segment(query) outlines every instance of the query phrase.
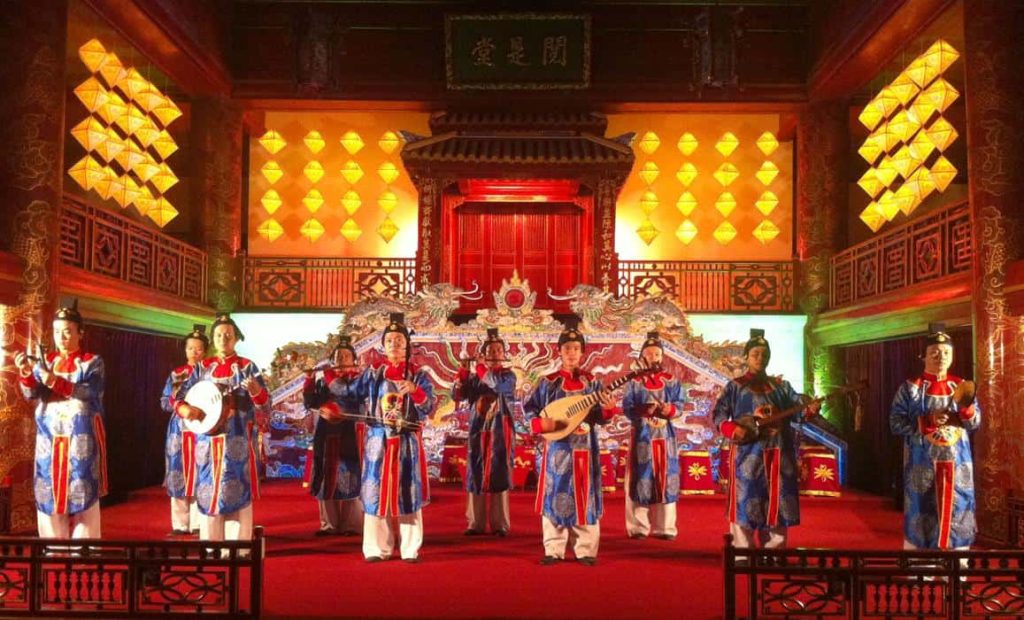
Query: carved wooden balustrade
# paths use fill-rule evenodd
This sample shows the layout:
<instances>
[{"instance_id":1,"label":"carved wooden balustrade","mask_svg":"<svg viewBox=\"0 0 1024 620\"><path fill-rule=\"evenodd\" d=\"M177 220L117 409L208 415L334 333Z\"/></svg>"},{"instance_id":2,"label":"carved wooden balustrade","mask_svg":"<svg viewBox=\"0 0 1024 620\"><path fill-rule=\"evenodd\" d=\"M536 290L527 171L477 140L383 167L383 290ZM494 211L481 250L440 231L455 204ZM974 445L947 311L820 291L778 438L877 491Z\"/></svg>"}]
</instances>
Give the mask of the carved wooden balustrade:
<instances>
[{"instance_id":1,"label":"carved wooden balustrade","mask_svg":"<svg viewBox=\"0 0 1024 620\"><path fill-rule=\"evenodd\" d=\"M243 297L245 307L250 309L267 308L324 310L345 308L368 296L398 297L413 293L415 289L415 258L317 258L295 257L246 257Z\"/></svg>"},{"instance_id":2,"label":"carved wooden balustrade","mask_svg":"<svg viewBox=\"0 0 1024 620\"><path fill-rule=\"evenodd\" d=\"M227 542L173 541L50 540L34 538L0 537L0 617L122 618L179 617L259 618L262 610L263 565L265 557L264 529L256 526L252 540Z\"/></svg>"},{"instance_id":3,"label":"carved wooden balustrade","mask_svg":"<svg viewBox=\"0 0 1024 620\"><path fill-rule=\"evenodd\" d=\"M151 229L115 212L93 206L75 197L65 195L61 215L60 260L64 264L191 301L205 303L207 298L207 257L206 253L170 236Z\"/></svg>"},{"instance_id":4,"label":"carved wooden balustrade","mask_svg":"<svg viewBox=\"0 0 1024 620\"><path fill-rule=\"evenodd\" d=\"M720 262L619 260L618 265L618 295L625 297L634 297L641 294L653 295L664 294L672 298L687 312L790 312L794 310L795 298L794 266L792 262Z\"/></svg>"},{"instance_id":5,"label":"carved wooden balustrade","mask_svg":"<svg viewBox=\"0 0 1024 620\"><path fill-rule=\"evenodd\" d=\"M741 549L732 546L731 536L727 535L724 564L724 604L725 618L864 618L958 619L963 618L1019 618L1024 616L1024 551L899 551L895 550L875 551L832 549Z\"/></svg>"},{"instance_id":6,"label":"carved wooden balustrade","mask_svg":"<svg viewBox=\"0 0 1024 620\"><path fill-rule=\"evenodd\" d=\"M967 202L960 202L916 220L911 221L891 231L849 248L834 256L831 261L830 307L835 308L862 302L871 298L970 270L972 254L972 235L969 210Z\"/></svg>"}]
</instances>

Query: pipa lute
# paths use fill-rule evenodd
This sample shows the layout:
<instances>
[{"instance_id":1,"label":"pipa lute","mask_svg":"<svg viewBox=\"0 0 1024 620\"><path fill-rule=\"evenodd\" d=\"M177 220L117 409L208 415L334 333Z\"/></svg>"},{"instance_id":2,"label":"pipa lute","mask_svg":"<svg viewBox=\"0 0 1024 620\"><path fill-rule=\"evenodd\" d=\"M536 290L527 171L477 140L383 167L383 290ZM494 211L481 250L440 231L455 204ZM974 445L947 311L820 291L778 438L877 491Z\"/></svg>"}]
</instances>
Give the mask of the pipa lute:
<instances>
[{"instance_id":1,"label":"pipa lute","mask_svg":"<svg viewBox=\"0 0 1024 620\"><path fill-rule=\"evenodd\" d=\"M553 431L542 433L543 437L549 441L559 440L574 432L585 419L593 407L598 404L599 391L591 394L582 394L564 397L547 405L540 413L541 418L557 420L563 420L567 423L565 428ZM639 368L617 379L602 389L611 392L625 384L633 378L657 372L662 368L658 365Z\"/></svg>"}]
</instances>

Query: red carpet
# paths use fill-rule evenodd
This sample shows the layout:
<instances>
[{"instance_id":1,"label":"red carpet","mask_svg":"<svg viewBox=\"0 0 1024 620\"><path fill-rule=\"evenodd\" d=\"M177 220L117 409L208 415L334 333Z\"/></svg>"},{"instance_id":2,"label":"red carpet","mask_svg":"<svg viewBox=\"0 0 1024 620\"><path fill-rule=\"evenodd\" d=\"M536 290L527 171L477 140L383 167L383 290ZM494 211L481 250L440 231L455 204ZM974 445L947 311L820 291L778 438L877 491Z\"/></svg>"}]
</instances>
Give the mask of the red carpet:
<instances>
[{"instance_id":1,"label":"red carpet","mask_svg":"<svg viewBox=\"0 0 1024 620\"><path fill-rule=\"evenodd\" d=\"M721 536L726 529L723 496L688 496L678 502L680 537L671 542L651 539L635 541L625 537L622 493L607 494L598 566L591 568L570 562L548 567L537 565L542 553L539 517L533 514L533 491L514 492L511 503L513 532L508 538L464 537L464 493L452 485L433 487L433 503L424 510L425 540L419 565L409 565L398 561L373 564L363 562L360 537L313 538L318 523L316 504L295 481L266 483L255 509L256 522L266 528L268 547L264 606L267 618L384 617L449 618L513 617L520 618L721 618L722 611ZM902 518L886 499L849 493L844 499L801 498L803 525L791 531L791 546L899 549ZM106 538L161 538L169 529L169 506L162 488L153 488L134 494L130 501L103 510L103 531Z\"/></svg>"}]
</instances>

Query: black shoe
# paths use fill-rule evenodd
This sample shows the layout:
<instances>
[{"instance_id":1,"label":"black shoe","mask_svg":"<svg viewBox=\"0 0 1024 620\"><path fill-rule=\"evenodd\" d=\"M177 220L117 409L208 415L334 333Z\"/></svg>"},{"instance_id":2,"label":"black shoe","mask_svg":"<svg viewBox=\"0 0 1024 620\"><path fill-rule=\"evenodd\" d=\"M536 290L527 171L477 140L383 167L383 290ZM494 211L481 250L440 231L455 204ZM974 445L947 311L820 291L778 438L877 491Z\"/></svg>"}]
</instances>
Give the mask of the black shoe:
<instances>
[{"instance_id":1,"label":"black shoe","mask_svg":"<svg viewBox=\"0 0 1024 620\"><path fill-rule=\"evenodd\" d=\"M470 528L469 528L464 531L464 535L467 536L477 536L482 535L485 533L483 531L477 530Z\"/></svg>"},{"instance_id":2,"label":"black shoe","mask_svg":"<svg viewBox=\"0 0 1024 620\"><path fill-rule=\"evenodd\" d=\"M498 530L494 532L494 536L503 538L508 536L508 531L504 530Z\"/></svg>"},{"instance_id":3,"label":"black shoe","mask_svg":"<svg viewBox=\"0 0 1024 620\"><path fill-rule=\"evenodd\" d=\"M636 534L630 534L628 538L638 540L644 539L648 536L647 535L638 533Z\"/></svg>"},{"instance_id":4,"label":"black shoe","mask_svg":"<svg viewBox=\"0 0 1024 620\"><path fill-rule=\"evenodd\" d=\"M592 567L596 565L597 561L596 557L582 557L577 559L578 563L588 566Z\"/></svg>"},{"instance_id":5,"label":"black shoe","mask_svg":"<svg viewBox=\"0 0 1024 620\"><path fill-rule=\"evenodd\" d=\"M675 535L665 534L656 534L652 536L657 539L662 540L671 541L675 539L676 537Z\"/></svg>"},{"instance_id":6,"label":"black shoe","mask_svg":"<svg viewBox=\"0 0 1024 620\"><path fill-rule=\"evenodd\" d=\"M355 530L343 530L345 531L335 532L335 535L345 536L346 537L350 537L355 536L359 534L359 532Z\"/></svg>"},{"instance_id":7,"label":"black shoe","mask_svg":"<svg viewBox=\"0 0 1024 620\"><path fill-rule=\"evenodd\" d=\"M416 564L420 562L419 558L417 557L413 557L415 558L403 558L402 561L406 563L412 564Z\"/></svg>"},{"instance_id":8,"label":"black shoe","mask_svg":"<svg viewBox=\"0 0 1024 620\"><path fill-rule=\"evenodd\" d=\"M190 531L178 529L174 529L166 535L168 536L166 537L186 536L190 535Z\"/></svg>"},{"instance_id":9,"label":"black shoe","mask_svg":"<svg viewBox=\"0 0 1024 620\"><path fill-rule=\"evenodd\" d=\"M334 535L337 531L333 529L320 529L315 532L313 536L320 537Z\"/></svg>"},{"instance_id":10,"label":"black shoe","mask_svg":"<svg viewBox=\"0 0 1024 620\"><path fill-rule=\"evenodd\" d=\"M561 559L555 556L549 556L545 555L538 564L546 566L552 565L561 561Z\"/></svg>"},{"instance_id":11,"label":"black shoe","mask_svg":"<svg viewBox=\"0 0 1024 620\"><path fill-rule=\"evenodd\" d=\"M370 556L365 558L365 562L370 563L377 563L382 562L386 560L386 558L378 556Z\"/></svg>"}]
</instances>

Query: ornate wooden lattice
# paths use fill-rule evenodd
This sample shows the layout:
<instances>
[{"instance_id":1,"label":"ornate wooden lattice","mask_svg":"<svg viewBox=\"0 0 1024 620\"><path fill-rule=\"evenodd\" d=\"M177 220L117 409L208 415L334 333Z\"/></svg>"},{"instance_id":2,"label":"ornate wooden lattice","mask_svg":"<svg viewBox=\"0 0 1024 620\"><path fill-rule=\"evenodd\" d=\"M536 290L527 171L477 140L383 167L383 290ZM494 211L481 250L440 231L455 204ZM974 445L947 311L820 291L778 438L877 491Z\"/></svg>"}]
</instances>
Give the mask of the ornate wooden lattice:
<instances>
[{"instance_id":1,"label":"ornate wooden lattice","mask_svg":"<svg viewBox=\"0 0 1024 620\"><path fill-rule=\"evenodd\" d=\"M148 228L128 218L113 212L97 208L74 197L65 196L61 218L60 256L62 263L126 282L199 303L205 303L207 295L207 254L170 236Z\"/></svg>"},{"instance_id":2,"label":"ornate wooden lattice","mask_svg":"<svg viewBox=\"0 0 1024 620\"><path fill-rule=\"evenodd\" d=\"M792 262L764 262L750 263L667 261L618 261L618 279L619 295L632 297L643 294L650 295L664 294L674 299L688 312L788 312L794 310L794 270Z\"/></svg>"},{"instance_id":3,"label":"ornate wooden lattice","mask_svg":"<svg viewBox=\"0 0 1024 620\"><path fill-rule=\"evenodd\" d=\"M244 305L248 308L272 308L343 309L369 296L398 297L413 293L415 289L415 259L330 258L248 257L245 262Z\"/></svg>"},{"instance_id":4,"label":"ornate wooden lattice","mask_svg":"<svg viewBox=\"0 0 1024 620\"><path fill-rule=\"evenodd\" d=\"M834 256L831 261L830 306L834 308L843 306L968 270L971 264L972 240L969 209L966 203L958 203L939 211L910 222L885 234L849 248Z\"/></svg>"},{"instance_id":5,"label":"ornate wooden lattice","mask_svg":"<svg viewBox=\"0 0 1024 620\"><path fill-rule=\"evenodd\" d=\"M822 549L740 549L732 546L731 537L727 535L725 551L725 617L822 618L1018 618L1024 615L1024 551L873 551ZM740 591L740 582L746 583L746 593Z\"/></svg>"},{"instance_id":6,"label":"ornate wooden lattice","mask_svg":"<svg viewBox=\"0 0 1024 620\"><path fill-rule=\"evenodd\" d=\"M117 541L95 540L58 540L0 538L0 617L48 617L126 618L212 615L222 618L257 618L261 615L263 568L265 542L262 528L256 527L252 541L218 542Z\"/></svg>"}]
</instances>

